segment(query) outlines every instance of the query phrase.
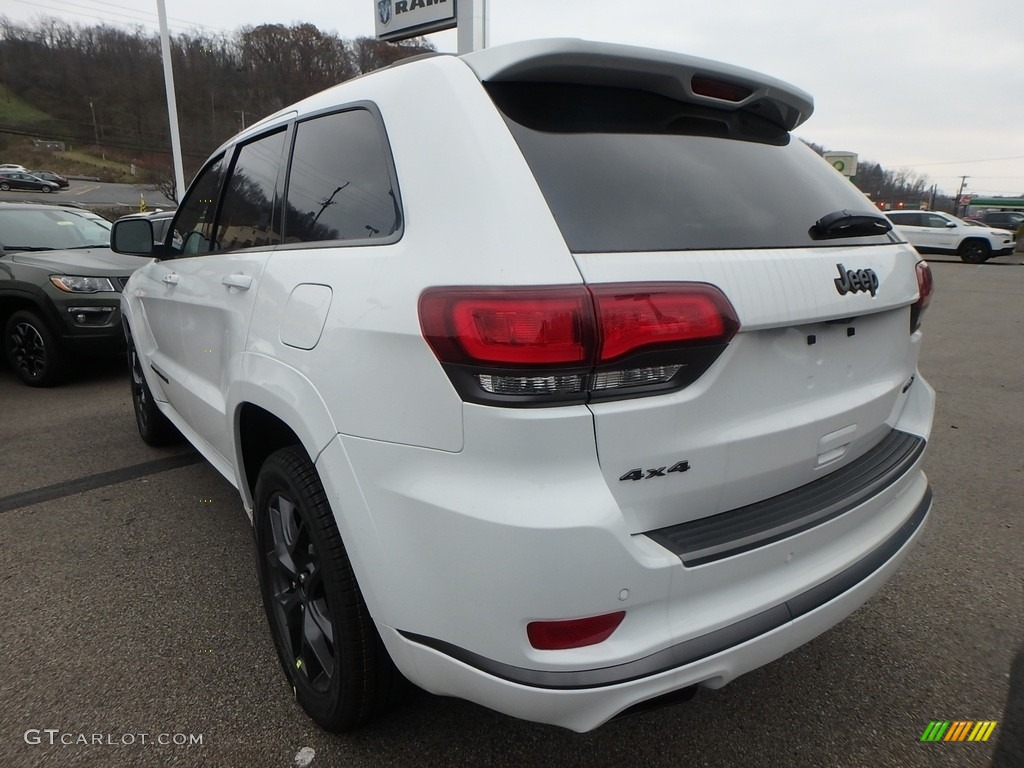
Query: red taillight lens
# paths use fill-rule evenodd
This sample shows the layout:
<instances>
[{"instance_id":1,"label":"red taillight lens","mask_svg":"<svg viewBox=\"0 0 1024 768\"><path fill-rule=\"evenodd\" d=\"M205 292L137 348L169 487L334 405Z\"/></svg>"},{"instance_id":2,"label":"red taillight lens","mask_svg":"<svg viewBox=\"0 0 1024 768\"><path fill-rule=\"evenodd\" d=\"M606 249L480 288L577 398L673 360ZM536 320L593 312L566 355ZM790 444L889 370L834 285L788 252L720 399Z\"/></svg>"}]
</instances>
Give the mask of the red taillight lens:
<instances>
[{"instance_id":1,"label":"red taillight lens","mask_svg":"<svg viewBox=\"0 0 1024 768\"><path fill-rule=\"evenodd\" d=\"M733 308L717 287L696 283L628 283L622 284L494 288L431 288L420 295L419 310L422 333L463 398L471 402L516 405L544 405L656 393L685 386L705 371L740 327Z\"/></svg>"},{"instance_id":2,"label":"red taillight lens","mask_svg":"<svg viewBox=\"0 0 1024 768\"><path fill-rule=\"evenodd\" d=\"M580 287L487 289L429 289L420 298L420 320L424 335L442 362L523 366L567 366L587 364L592 344L592 306L586 288Z\"/></svg>"},{"instance_id":3,"label":"red taillight lens","mask_svg":"<svg viewBox=\"0 0 1024 768\"><path fill-rule=\"evenodd\" d=\"M502 297L490 299L456 299L451 306L453 330L468 357L476 361L517 365L578 364L586 362L588 354L583 332L590 309L585 294L572 297Z\"/></svg>"},{"instance_id":4,"label":"red taillight lens","mask_svg":"<svg viewBox=\"0 0 1024 768\"><path fill-rule=\"evenodd\" d=\"M911 306L911 333L915 332L920 327L923 314L929 305L934 291L934 281L932 271L926 261L919 261L916 266L917 281L919 288L919 299Z\"/></svg>"},{"instance_id":5,"label":"red taillight lens","mask_svg":"<svg viewBox=\"0 0 1024 768\"><path fill-rule=\"evenodd\" d=\"M613 613L585 618L556 621L537 621L527 624L527 634L531 646L539 650L559 650L583 647L603 642L618 628L625 616L625 610Z\"/></svg>"},{"instance_id":6,"label":"red taillight lens","mask_svg":"<svg viewBox=\"0 0 1024 768\"><path fill-rule=\"evenodd\" d=\"M711 341L721 343L730 340L739 326L732 309L722 292L709 285L679 285L663 284L638 293L635 286L594 286L591 290L595 300L601 335L599 362L604 363L639 350L664 345L686 344Z\"/></svg>"}]
</instances>

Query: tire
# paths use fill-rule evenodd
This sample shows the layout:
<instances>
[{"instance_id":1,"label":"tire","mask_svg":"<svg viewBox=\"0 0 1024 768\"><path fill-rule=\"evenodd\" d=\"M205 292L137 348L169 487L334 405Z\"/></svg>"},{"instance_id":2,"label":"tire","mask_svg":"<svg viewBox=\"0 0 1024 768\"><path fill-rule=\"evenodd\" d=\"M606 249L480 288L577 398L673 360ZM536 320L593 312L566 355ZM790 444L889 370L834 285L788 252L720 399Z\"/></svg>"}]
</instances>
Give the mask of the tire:
<instances>
[{"instance_id":1,"label":"tire","mask_svg":"<svg viewBox=\"0 0 1024 768\"><path fill-rule=\"evenodd\" d=\"M42 188L42 192L48 193L52 192L53 188L47 185Z\"/></svg>"},{"instance_id":2,"label":"tire","mask_svg":"<svg viewBox=\"0 0 1024 768\"><path fill-rule=\"evenodd\" d=\"M306 454L298 447L288 447L271 454L260 469L255 491L254 523L259 581L264 605L279 660L298 701L307 714L324 729L331 732L349 731L379 716L399 698L404 681L388 655L366 607L318 474Z\"/></svg>"},{"instance_id":3,"label":"tire","mask_svg":"<svg viewBox=\"0 0 1024 768\"><path fill-rule=\"evenodd\" d=\"M65 366L66 354L47 324L32 310L20 310L13 313L6 323L4 335L4 345L8 361L18 377L29 386L42 387L54 386L60 379Z\"/></svg>"},{"instance_id":4,"label":"tire","mask_svg":"<svg viewBox=\"0 0 1024 768\"><path fill-rule=\"evenodd\" d=\"M0 182L0 190L4 191L8 191L10 190L10 186L8 183L4 182Z\"/></svg>"},{"instance_id":5,"label":"tire","mask_svg":"<svg viewBox=\"0 0 1024 768\"><path fill-rule=\"evenodd\" d=\"M975 239L963 241L958 250L958 254L963 262L974 264L982 263L991 257L991 249L987 242Z\"/></svg>"},{"instance_id":6,"label":"tire","mask_svg":"<svg viewBox=\"0 0 1024 768\"><path fill-rule=\"evenodd\" d=\"M144 377L141 360L131 338L127 338L127 349L133 407L140 436L147 444L156 447L168 445L181 441L182 437L180 433L156 405L151 391Z\"/></svg>"}]
</instances>

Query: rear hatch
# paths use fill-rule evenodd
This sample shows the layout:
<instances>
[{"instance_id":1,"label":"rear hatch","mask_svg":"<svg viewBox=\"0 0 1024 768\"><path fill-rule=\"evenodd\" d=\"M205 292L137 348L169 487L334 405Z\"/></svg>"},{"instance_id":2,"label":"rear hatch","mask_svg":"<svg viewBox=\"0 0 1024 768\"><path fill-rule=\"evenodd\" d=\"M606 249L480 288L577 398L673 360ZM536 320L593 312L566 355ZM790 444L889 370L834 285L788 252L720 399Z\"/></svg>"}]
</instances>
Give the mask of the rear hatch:
<instances>
[{"instance_id":1,"label":"rear hatch","mask_svg":"<svg viewBox=\"0 0 1024 768\"><path fill-rule=\"evenodd\" d=\"M889 225L851 183L788 132L811 111L801 93L729 68L716 72L709 63L675 67L659 61L655 78L633 59L622 69L591 70L571 58L511 71L487 70L485 84L530 166L585 281L597 295L610 285L639 305L674 284L713 285L728 301L740 328L725 344L693 345L680 351L679 366L638 368L620 376L621 381L664 374L681 386L643 386L589 397L601 469L633 532L646 532L734 510L805 485L856 461L882 442L891 431L917 366L910 311L919 294L915 253L889 231Z\"/></svg>"}]
</instances>

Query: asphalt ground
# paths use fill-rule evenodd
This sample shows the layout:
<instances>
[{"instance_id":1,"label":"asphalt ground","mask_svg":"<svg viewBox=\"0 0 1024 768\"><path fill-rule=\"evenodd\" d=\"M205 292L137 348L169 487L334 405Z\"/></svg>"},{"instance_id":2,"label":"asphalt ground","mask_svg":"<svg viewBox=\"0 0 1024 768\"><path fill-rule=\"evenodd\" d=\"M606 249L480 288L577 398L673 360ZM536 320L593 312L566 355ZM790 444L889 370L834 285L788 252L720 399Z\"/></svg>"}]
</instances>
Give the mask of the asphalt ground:
<instances>
[{"instance_id":1,"label":"asphalt ground","mask_svg":"<svg viewBox=\"0 0 1024 768\"><path fill-rule=\"evenodd\" d=\"M745 766L1024 766L1024 268L1020 254L977 266L933 261L938 292L926 316L922 372L938 392L936 419L925 465L936 496L927 529L897 575L857 613L807 645L717 691L703 690L692 701L614 721L592 733L579 735L498 715L472 704L417 692L390 717L356 734L336 736L319 731L291 699L273 649L257 589L251 531L234 488L185 447L156 451L137 438L122 365L91 365L57 390L29 390L0 368L0 766L268 766ZM997 721L989 741L982 743L921 743L923 730L934 720Z\"/></svg>"}]
</instances>

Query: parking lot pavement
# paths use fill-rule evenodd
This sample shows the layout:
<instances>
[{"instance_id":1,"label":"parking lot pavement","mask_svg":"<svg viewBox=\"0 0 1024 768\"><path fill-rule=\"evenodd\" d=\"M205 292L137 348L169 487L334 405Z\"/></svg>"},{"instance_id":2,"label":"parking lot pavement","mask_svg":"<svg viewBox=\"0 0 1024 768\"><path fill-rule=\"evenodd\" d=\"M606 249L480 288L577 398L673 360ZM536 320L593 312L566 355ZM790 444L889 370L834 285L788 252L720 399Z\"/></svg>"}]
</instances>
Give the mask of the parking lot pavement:
<instances>
[{"instance_id":1,"label":"parking lot pavement","mask_svg":"<svg viewBox=\"0 0 1024 768\"><path fill-rule=\"evenodd\" d=\"M93 368L77 380L55 390L29 390L0 368L0 659L0 767L25 766L547 766L1022 766L1024 674L1024 354L1024 267L1004 260L982 265L935 263L936 296L927 316L922 371L938 392L938 408L926 466L936 496L924 537L893 580L857 613L813 642L718 691L703 691L691 702L622 719L584 736L504 717L467 703L418 693L388 719L357 734L334 736L319 731L289 698L266 627L255 578L251 532L234 488L184 446L155 452L137 438L121 365ZM998 724L986 743L921 743L921 734L932 720L993 720Z\"/></svg>"}]
</instances>

